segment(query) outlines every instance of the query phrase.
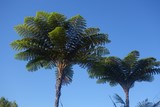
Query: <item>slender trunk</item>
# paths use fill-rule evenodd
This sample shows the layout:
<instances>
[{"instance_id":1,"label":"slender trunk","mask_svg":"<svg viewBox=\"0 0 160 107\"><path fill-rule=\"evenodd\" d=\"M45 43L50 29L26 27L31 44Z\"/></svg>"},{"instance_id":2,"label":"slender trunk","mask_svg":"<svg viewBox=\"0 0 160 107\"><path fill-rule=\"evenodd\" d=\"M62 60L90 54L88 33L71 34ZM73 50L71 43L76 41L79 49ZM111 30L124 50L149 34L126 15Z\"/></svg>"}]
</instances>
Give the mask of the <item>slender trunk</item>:
<instances>
[{"instance_id":1,"label":"slender trunk","mask_svg":"<svg viewBox=\"0 0 160 107\"><path fill-rule=\"evenodd\" d=\"M129 107L129 88L128 88L124 89L124 90L126 98L125 103L126 103L125 107Z\"/></svg>"},{"instance_id":2,"label":"slender trunk","mask_svg":"<svg viewBox=\"0 0 160 107\"><path fill-rule=\"evenodd\" d=\"M55 103L55 107L58 107L59 105L59 101L61 94L62 83L63 77L63 68L62 67L58 67L58 77L56 81L56 92Z\"/></svg>"}]
</instances>

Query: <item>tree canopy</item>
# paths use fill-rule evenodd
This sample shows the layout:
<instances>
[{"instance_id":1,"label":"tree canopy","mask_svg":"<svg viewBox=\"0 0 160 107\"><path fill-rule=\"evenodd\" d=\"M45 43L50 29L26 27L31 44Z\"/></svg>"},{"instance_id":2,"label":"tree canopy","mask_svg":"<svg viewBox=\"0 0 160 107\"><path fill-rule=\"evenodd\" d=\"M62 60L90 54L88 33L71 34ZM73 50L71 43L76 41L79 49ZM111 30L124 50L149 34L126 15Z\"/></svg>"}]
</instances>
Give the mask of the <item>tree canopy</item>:
<instances>
[{"instance_id":1,"label":"tree canopy","mask_svg":"<svg viewBox=\"0 0 160 107\"><path fill-rule=\"evenodd\" d=\"M10 101L9 102L6 98L2 97L0 99L0 107L18 107L18 106L14 100L14 102Z\"/></svg>"}]
</instances>

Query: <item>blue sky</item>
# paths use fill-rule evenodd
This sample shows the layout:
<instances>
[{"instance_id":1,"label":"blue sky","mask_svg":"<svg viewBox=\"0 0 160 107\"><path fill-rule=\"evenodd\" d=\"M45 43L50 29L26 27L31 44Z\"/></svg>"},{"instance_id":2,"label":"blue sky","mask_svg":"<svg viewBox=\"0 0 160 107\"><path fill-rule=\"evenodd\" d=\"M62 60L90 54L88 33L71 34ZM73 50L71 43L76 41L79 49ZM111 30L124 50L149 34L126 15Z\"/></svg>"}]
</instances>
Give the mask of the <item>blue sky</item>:
<instances>
[{"instance_id":1,"label":"blue sky","mask_svg":"<svg viewBox=\"0 0 160 107\"><path fill-rule=\"evenodd\" d=\"M26 16L35 16L37 11L56 12L63 14L69 18L78 14L82 16L86 19L88 27L99 27L103 33L109 33L109 38L112 42L106 46L110 51L110 56L113 55L122 58L126 55L133 50L137 50L141 53L141 58L148 57L152 56L160 60L160 0L92 0L24 0L0 0L0 8L1 12L0 23L0 34L1 38L0 51L0 63L1 67L0 74L0 97L3 96L7 98L12 101L16 100L19 106L20 107L53 107L54 103L55 91L55 74L54 70L46 70L42 69L36 72L28 72L25 67L26 62L20 61L14 59L14 55L17 51L12 50L9 44L13 41L19 39L18 35L13 29L17 24L22 24ZM96 84L96 80L92 79L89 79L86 70L81 68L77 66L74 66L74 71L75 71L72 84L68 86L63 87L62 91L61 102L63 103L63 107L114 107L109 97L114 95L115 92L124 98L124 93L120 86L111 87L107 84ZM152 83L143 82L141 83L136 83L134 88L131 89L130 94L130 101L131 107L135 107L138 102L148 98L152 101L156 101L160 100L160 75L157 75Z\"/></svg>"}]
</instances>

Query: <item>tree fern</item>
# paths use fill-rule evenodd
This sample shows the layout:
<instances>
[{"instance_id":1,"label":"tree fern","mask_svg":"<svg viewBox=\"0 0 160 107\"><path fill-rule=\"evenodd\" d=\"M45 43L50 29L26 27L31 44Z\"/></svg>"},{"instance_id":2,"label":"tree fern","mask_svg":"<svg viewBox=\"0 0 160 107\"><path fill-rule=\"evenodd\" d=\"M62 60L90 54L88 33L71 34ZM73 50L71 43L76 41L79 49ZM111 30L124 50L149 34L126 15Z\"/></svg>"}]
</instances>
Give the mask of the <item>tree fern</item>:
<instances>
[{"instance_id":1,"label":"tree fern","mask_svg":"<svg viewBox=\"0 0 160 107\"><path fill-rule=\"evenodd\" d=\"M61 88L63 84L69 84L72 80L73 72L72 67L74 64L78 64L84 67L85 67L91 64L91 61L95 60L108 53L108 51L104 46L105 43L109 43L110 41L107 34L100 33L100 30L97 28L87 28L86 25L86 21L82 16L78 15L75 16L69 19L67 19L64 15L54 12L50 13L44 12L37 12L36 16L34 17L27 17L24 19L24 23L19 25L15 26L15 29L17 32L22 38L23 39L12 41L11 45L13 49L18 51L20 52L15 55L15 59L28 61L26 65L27 70L30 71L35 71L41 68L49 69L56 68L57 68L56 73L56 92L55 107L58 107L59 103L59 99L61 94Z\"/></svg>"},{"instance_id":2,"label":"tree fern","mask_svg":"<svg viewBox=\"0 0 160 107\"><path fill-rule=\"evenodd\" d=\"M129 107L129 90L133 87L135 82L139 82L146 81L151 82L154 78L153 76L156 74L160 74L160 65L159 61L156 61L156 59L152 57L147 58L139 59L139 52L137 51L133 51L127 55L124 59L120 59L120 58L114 56L106 57L102 58L96 62L94 62L88 67L88 71L91 78L95 78L97 79L97 83L103 83L110 82L108 83L112 86L114 86L118 84L122 87L125 93L126 97L126 107Z\"/></svg>"}]
</instances>

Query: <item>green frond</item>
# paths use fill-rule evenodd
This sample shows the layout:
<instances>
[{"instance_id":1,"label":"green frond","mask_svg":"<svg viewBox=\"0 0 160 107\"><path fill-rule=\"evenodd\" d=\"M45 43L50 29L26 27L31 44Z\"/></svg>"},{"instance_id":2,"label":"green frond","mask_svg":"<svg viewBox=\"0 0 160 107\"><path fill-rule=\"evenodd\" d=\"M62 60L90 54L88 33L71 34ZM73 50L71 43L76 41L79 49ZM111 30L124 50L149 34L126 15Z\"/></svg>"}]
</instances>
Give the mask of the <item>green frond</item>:
<instances>
[{"instance_id":1,"label":"green frond","mask_svg":"<svg viewBox=\"0 0 160 107\"><path fill-rule=\"evenodd\" d=\"M99 33L100 29L98 28L89 28L85 29L85 31L86 35L95 35Z\"/></svg>"},{"instance_id":2,"label":"green frond","mask_svg":"<svg viewBox=\"0 0 160 107\"><path fill-rule=\"evenodd\" d=\"M106 79L102 78L101 78L96 81L99 85L100 84L102 83L102 84L107 82Z\"/></svg>"},{"instance_id":3,"label":"green frond","mask_svg":"<svg viewBox=\"0 0 160 107\"><path fill-rule=\"evenodd\" d=\"M73 74L74 73L73 70L72 65L67 65L69 66L66 66L64 70L63 69L64 74L62 82L63 85L67 85L71 83L72 82ZM56 69L56 74L57 80L59 75L58 73L59 73Z\"/></svg>"},{"instance_id":4,"label":"green frond","mask_svg":"<svg viewBox=\"0 0 160 107\"><path fill-rule=\"evenodd\" d=\"M86 26L86 22L84 18L82 16L79 15L75 16L69 19L68 22L68 32L67 32L69 37L70 36L73 35L71 36L76 36L81 34L85 31L83 30L87 28L85 28Z\"/></svg>"},{"instance_id":5,"label":"green frond","mask_svg":"<svg viewBox=\"0 0 160 107\"><path fill-rule=\"evenodd\" d=\"M36 17L40 18L46 21L49 19L47 18L51 15L47 12L41 11L36 13Z\"/></svg>"},{"instance_id":6,"label":"green frond","mask_svg":"<svg viewBox=\"0 0 160 107\"><path fill-rule=\"evenodd\" d=\"M24 19L24 23L29 26L34 26L35 28L34 17L27 17Z\"/></svg>"},{"instance_id":7,"label":"green frond","mask_svg":"<svg viewBox=\"0 0 160 107\"><path fill-rule=\"evenodd\" d=\"M134 66L139 57L139 52L135 50L131 52L124 58L124 62L126 63L126 67L127 65L129 69L132 69Z\"/></svg>"},{"instance_id":8,"label":"green frond","mask_svg":"<svg viewBox=\"0 0 160 107\"><path fill-rule=\"evenodd\" d=\"M85 56L89 54L91 55L91 54L96 56L97 55L102 56L100 55L107 54L108 54L107 48L106 50L103 46L99 46L105 43L109 43L108 36L107 38L105 34L102 35L86 35L86 36L73 39L68 43L71 43L67 46L70 47L71 51L70 52L71 54L70 55L74 54L75 53L86 53L82 56Z\"/></svg>"},{"instance_id":9,"label":"green frond","mask_svg":"<svg viewBox=\"0 0 160 107\"><path fill-rule=\"evenodd\" d=\"M97 77L97 81L95 81L99 84L109 83L109 85L113 87L114 86L118 85L118 82L114 80L116 79L108 76L100 76L102 77Z\"/></svg>"},{"instance_id":10,"label":"green frond","mask_svg":"<svg viewBox=\"0 0 160 107\"><path fill-rule=\"evenodd\" d=\"M26 66L27 70L30 71L36 71L41 68L43 68L50 69L54 67L54 63L51 63L53 62L49 60L45 60L47 59L43 57L36 57L36 58L29 61L28 62Z\"/></svg>"},{"instance_id":11,"label":"green frond","mask_svg":"<svg viewBox=\"0 0 160 107\"><path fill-rule=\"evenodd\" d=\"M105 83L102 81L109 82L111 86L113 86L117 85L117 83L121 82L125 77L125 75L122 70L122 67L120 66L119 65L121 61L119 58L115 57L107 57L109 58L105 58L101 59L101 62L97 63L92 65L88 72L89 72L90 77L94 78L94 77L98 79L96 80L100 83Z\"/></svg>"},{"instance_id":12,"label":"green frond","mask_svg":"<svg viewBox=\"0 0 160 107\"><path fill-rule=\"evenodd\" d=\"M52 14L51 12L48 18L48 24L52 30L56 28L56 27L60 27L64 26L66 21L66 17L64 15L54 12Z\"/></svg>"},{"instance_id":13,"label":"green frond","mask_svg":"<svg viewBox=\"0 0 160 107\"><path fill-rule=\"evenodd\" d=\"M67 49L71 54L76 53L77 53L78 49L79 51L82 46L84 42L83 40L82 42L83 34L84 36L84 31L86 28L86 23L84 19L84 18L79 15L78 15L76 16L75 16L69 19L66 23L67 23L67 27L66 34L68 39L67 42L66 47ZM68 57L70 57L69 55Z\"/></svg>"},{"instance_id":14,"label":"green frond","mask_svg":"<svg viewBox=\"0 0 160 107\"><path fill-rule=\"evenodd\" d=\"M66 36L65 29L61 27L56 27L55 29L50 32L49 33L49 37L51 41L53 44L54 45L61 48L64 48L66 43Z\"/></svg>"},{"instance_id":15,"label":"green frond","mask_svg":"<svg viewBox=\"0 0 160 107\"><path fill-rule=\"evenodd\" d=\"M136 77L138 82L147 81L148 82L152 82L154 79L153 75L148 74L144 74L142 75L138 77L139 76Z\"/></svg>"},{"instance_id":16,"label":"green frond","mask_svg":"<svg viewBox=\"0 0 160 107\"><path fill-rule=\"evenodd\" d=\"M116 76L114 77L120 80L124 79L128 72L124 65L123 64L123 60L119 59L121 58L110 56L112 57L109 57L105 59L104 58L106 70L109 71L113 71L111 72L113 77Z\"/></svg>"},{"instance_id":17,"label":"green frond","mask_svg":"<svg viewBox=\"0 0 160 107\"><path fill-rule=\"evenodd\" d=\"M156 61L155 63L155 67L159 67L160 65L160 61Z\"/></svg>"},{"instance_id":18,"label":"green frond","mask_svg":"<svg viewBox=\"0 0 160 107\"><path fill-rule=\"evenodd\" d=\"M103 56L109 54L109 50L104 47L100 46L93 48L95 50L92 51L94 55L99 56Z\"/></svg>"},{"instance_id":19,"label":"green frond","mask_svg":"<svg viewBox=\"0 0 160 107\"><path fill-rule=\"evenodd\" d=\"M65 76L63 80L63 85L67 85L71 83L72 82L73 74L74 73L73 70L72 65L70 65L68 66L64 69L65 74L64 72L64 74Z\"/></svg>"},{"instance_id":20,"label":"green frond","mask_svg":"<svg viewBox=\"0 0 160 107\"><path fill-rule=\"evenodd\" d=\"M114 98L116 101L116 103L120 103L124 105L125 105L125 101L117 94L116 95L115 93Z\"/></svg>"},{"instance_id":21,"label":"green frond","mask_svg":"<svg viewBox=\"0 0 160 107\"><path fill-rule=\"evenodd\" d=\"M35 71L43 67L42 64L44 60L40 58L41 59L35 59L31 60L27 63L26 67L28 71Z\"/></svg>"},{"instance_id":22,"label":"green frond","mask_svg":"<svg viewBox=\"0 0 160 107\"><path fill-rule=\"evenodd\" d=\"M118 84L118 82L113 79L110 79L109 81L109 79L106 81L110 83L108 84L112 87L119 85Z\"/></svg>"},{"instance_id":23,"label":"green frond","mask_svg":"<svg viewBox=\"0 0 160 107\"><path fill-rule=\"evenodd\" d=\"M133 78L140 77L147 74L149 75L153 75L158 74L160 73L160 68L158 68L156 59L152 57L148 58L146 58L138 60L134 67L131 77Z\"/></svg>"},{"instance_id":24,"label":"green frond","mask_svg":"<svg viewBox=\"0 0 160 107\"><path fill-rule=\"evenodd\" d=\"M112 56L108 57L107 56L104 60L106 64L113 64L117 66L119 66L119 65L122 61L120 58Z\"/></svg>"},{"instance_id":25,"label":"green frond","mask_svg":"<svg viewBox=\"0 0 160 107\"><path fill-rule=\"evenodd\" d=\"M97 45L105 45L103 44L108 43L111 41L108 39L108 35L106 34L97 34L93 35L86 35L83 40L84 41L86 41L83 43L89 44L94 46Z\"/></svg>"},{"instance_id":26,"label":"green frond","mask_svg":"<svg viewBox=\"0 0 160 107\"><path fill-rule=\"evenodd\" d=\"M51 31L52 30L48 24L47 20L42 19L44 18L39 17L35 17L34 20L35 25L38 29L39 31L39 35L37 36L47 36L49 31Z\"/></svg>"},{"instance_id":27,"label":"green frond","mask_svg":"<svg viewBox=\"0 0 160 107\"><path fill-rule=\"evenodd\" d=\"M92 78L100 78L101 76L105 76L103 74L105 73L105 69L104 65L101 65L103 64L99 62L96 62L92 63L92 64L88 70L89 76Z\"/></svg>"},{"instance_id":28,"label":"green frond","mask_svg":"<svg viewBox=\"0 0 160 107\"><path fill-rule=\"evenodd\" d=\"M95 47L83 49L84 50L79 50L77 54L76 55L78 58L79 56L79 59L83 61L87 61L88 63L89 59L91 62L91 59L93 63L94 60L97 60L101 58L101 56L105 56L105 55L109 54L109 50L102 46L95 46Z\"/></svg>"},{"instance_id":29,"label":"green frond","mask_svg":"<svg viewBox=\"0 0 160 107\"><path fill-rule=\"evenodd\" d=\"M137 107L153 107L153 104L152 103L148 101L148 99L143 100L145 101L139 102Z\"/></svg>"},{"instance_id":30,"label":"green frond","mask_svg":"<svg viewBox=\"0 0 160 107\"><path fill-rule=\"evenodd\" d=\"M149 68L151 69L146 69L144 72L147 74L153 75L160 74L160 68Z\"/></svg>"},{"instance_id":31,"label":"green frond","mask_svg":"<svg viewBox=\"0 0 160 107\"><path fill-rule=\"evenodd\" d=\"M45 43L44 42L46 41L41 41L33 38L23 38L25 39L17 40L11 43L12 48L19 51L21 50L32 49L46 50L50 48L49 46L45 45Z\"/></svg>"},{"instance_id":32,"label":"green frond","mask_svg":"<svg viewBox=\"0 0 160 107\"><path fill-rule=\"evenodd\" d=\"M129 63L133 62L131 61L135 61L139 58L139 54L140 55L138 51L135 50L131 52L123 59Z\"/></svg>"},{"instance_id":33,"label":"green frond","mask_svg":"<svg viewBox=\"0 0 160 107\"><path fill-rule=\"evenodd\" d=\"M14 27L16 31L20 36L25 37L35 37L39 35L39 29L35 26L30 26L26 24L22 24Z\"/></svg>"},{"instance_id":34,"label":"green frond","mask_svg":"<svg viewBox=\"0 0 160 107\"><path fill-rule=\"evenodd\" d=\"M28 49L26 48L29 47L31 45L28 43L29 42L25 40L27 39L23 40L17 40L11 43L12 48L19 51L22 50Z\"/></svg>"},{"instance_id":35,"label":"green frond","mask_svg":"<svg viewBox=\"0 0 160 107\"><path fill-rule=\"evenodd\" d=\"M43 67L46 69L51 69L57 66L55 64L52 60L48 60L47 62L47 59L45 63L43 63Z\"/></svg>"},{"instance_id":36,"label":"green frond","mask_svg":"<svg viewBox=\"0 0 160 107\"><path fill-rule=\"evenodd\" d=\"M40 53L40 52L35 51L37 52L34 51L36 50L25 50L27 51L19 52L19 53L15 55L15 59L21 60L25 60L28 61L34 59L41 54Z\"/></svg>"}]
</instances>

